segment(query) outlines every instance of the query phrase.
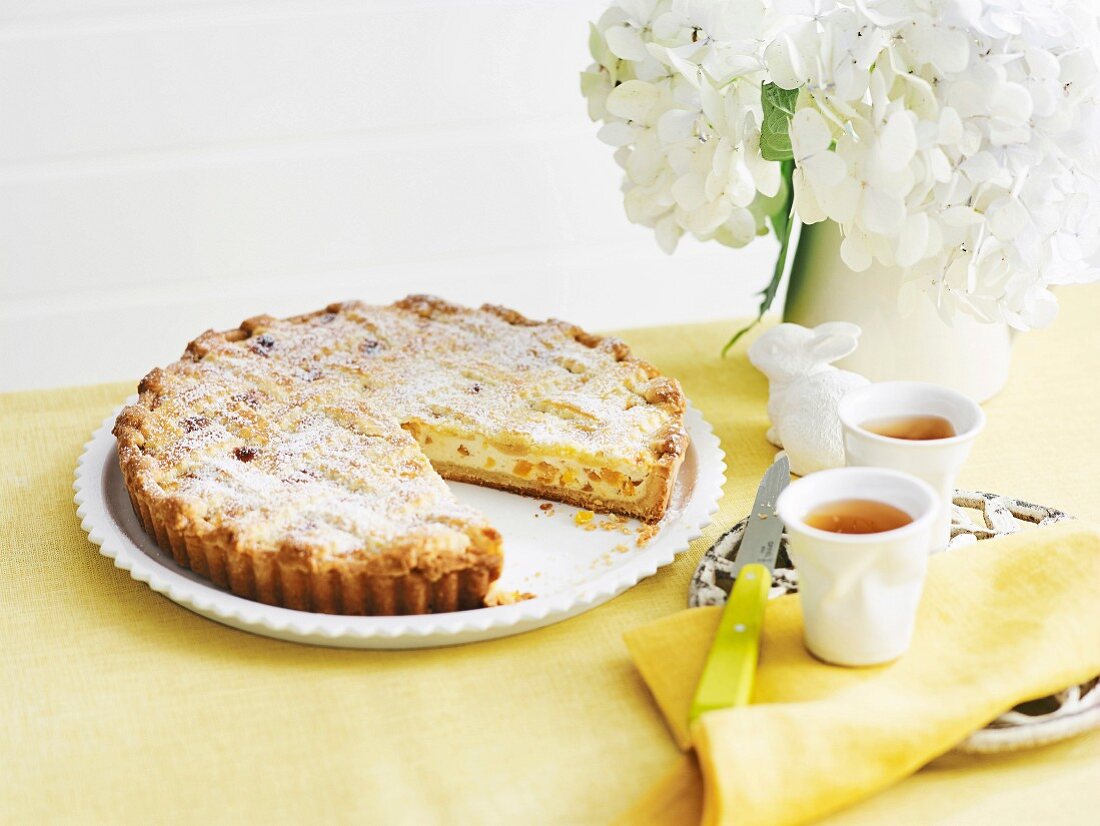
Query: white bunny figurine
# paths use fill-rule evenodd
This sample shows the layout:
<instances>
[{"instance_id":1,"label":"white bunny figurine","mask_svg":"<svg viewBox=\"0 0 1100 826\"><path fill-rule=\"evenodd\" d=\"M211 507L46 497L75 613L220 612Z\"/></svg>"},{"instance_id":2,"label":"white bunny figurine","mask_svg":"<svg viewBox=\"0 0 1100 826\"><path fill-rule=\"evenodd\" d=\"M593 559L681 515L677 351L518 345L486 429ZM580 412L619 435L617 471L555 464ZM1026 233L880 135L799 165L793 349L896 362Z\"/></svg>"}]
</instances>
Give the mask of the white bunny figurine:
<instances>
[{"instance_id":1,"label":"white bunny figurine","mask_svg":"<svg viewBox=\"0 0 1100 826\"><path fill-rule=\"evenodd\" d=\"M843 322L828 322L811 329L796 324L782 323L766 331L748 350L749 361L768 377L769 383L768 414L772 424L766 435L770 442L786 450L793 473L804 475L820 470L844 465L842 430L837 410L840 399L850 390L868 383L866 379L858 374L833 367L831 363L856 350L861 332L859 325Z\"/></svg>"}]
</instances>

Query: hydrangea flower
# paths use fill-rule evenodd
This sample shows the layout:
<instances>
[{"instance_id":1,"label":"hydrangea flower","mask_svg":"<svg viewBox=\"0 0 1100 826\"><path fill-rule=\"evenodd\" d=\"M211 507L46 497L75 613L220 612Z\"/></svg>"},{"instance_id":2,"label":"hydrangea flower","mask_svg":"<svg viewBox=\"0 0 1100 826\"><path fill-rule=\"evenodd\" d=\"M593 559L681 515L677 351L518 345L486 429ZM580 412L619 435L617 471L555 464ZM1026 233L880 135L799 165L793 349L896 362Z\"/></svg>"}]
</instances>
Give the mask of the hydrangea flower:
<instances>
[{"instance_id":1,"label":"hydrangea flower","mask_svg":"<svg viewBox=\"0 0 1100 826\"><path fill-rule=\"evenodd\" d=\"M654 228L660 247L671 253L683 234L742 247L771 225L785 245L763 311L781 275L792 213L807 224L832 219L842 231L841 256L852 270L865 270L875 262L907 268L909 293L928 292L948 320L959 310L1024 329L1048 324L1057 310L1050 286L1095 280L1100 236L1100 5L1091 0L616 0L592 29L590 46L594 62L581 76L589 111L624 172L624 201L629 220Z\"/></svg>"}]
</instances>

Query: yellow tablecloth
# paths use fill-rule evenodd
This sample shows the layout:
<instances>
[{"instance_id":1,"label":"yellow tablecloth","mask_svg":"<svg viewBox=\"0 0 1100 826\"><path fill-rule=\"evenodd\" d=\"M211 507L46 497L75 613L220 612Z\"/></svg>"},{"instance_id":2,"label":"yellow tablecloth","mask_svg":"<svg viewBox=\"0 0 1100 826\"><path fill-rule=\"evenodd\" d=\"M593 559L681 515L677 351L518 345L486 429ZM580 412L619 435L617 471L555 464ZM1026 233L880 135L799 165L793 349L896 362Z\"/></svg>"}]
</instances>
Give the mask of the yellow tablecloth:
<instances>
[{"instance_id":1,"label":"yellow tablecloth","mask_svg":"<svg viewBox=\"0 0 1100 826\"><path fill-rule=\"evenodd\" d=\"M626 653L622 631L684 607L689 576L708 541L743 515L773 450L764 442L766 382L744 360L744 343L725 361L716 356L731 323L632 331L624 335L639 352L678 378L723 439L730 470L721 512L707 535L670 567L599 609L555 626L513 638L457 648L407 652L359 652L306 647L257 637L206 621L136 583L98 554L80 529L71 500L72 471L85 439L133 386L125 384L0 396L0 720L0 822L313 822L323 819L377 823L606 823L652 784L679 755ZM1055 327L1018 340L1010 386L986 407L990 421L960 484L1013 494L1100 521L1100 288L1063 290L1063 315ZM828 824L1093 823L1100 806L1099 733L1011 757L942 757L913 778L832 818Z\"/></svg>"}]
</instances>

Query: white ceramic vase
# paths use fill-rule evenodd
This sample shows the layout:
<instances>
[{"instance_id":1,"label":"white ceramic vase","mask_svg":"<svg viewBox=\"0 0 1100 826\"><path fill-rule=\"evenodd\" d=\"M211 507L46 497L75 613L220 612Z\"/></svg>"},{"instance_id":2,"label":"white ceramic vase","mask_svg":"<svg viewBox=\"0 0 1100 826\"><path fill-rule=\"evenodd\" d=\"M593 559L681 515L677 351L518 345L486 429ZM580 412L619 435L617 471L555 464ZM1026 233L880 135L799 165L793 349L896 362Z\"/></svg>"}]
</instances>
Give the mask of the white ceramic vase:
<instances>
[{"instance_id":1,"label":"white ceramic vase","mask_svg":"<svg viewBox=\"0 0 1100 826\"><path fill-rule=\"evenodd\" d=\"M863 331L858 349L836 365L876 381L907 380L931 382L954 389L979 402L987 401L1003 387L1008 377L1011 353L1011 331L1004 323L983 323L964 313L957 313L953 326L945 323L930 300L918 300L916 308L904 316L898 306L905 270L873 264L868 270L857 274L844 265L840 255L841 234L833 221L803 226L793 264L784 311L784 320L811 327L827 321L848 321L859 325Z\"/></svg>"}]
</instances>

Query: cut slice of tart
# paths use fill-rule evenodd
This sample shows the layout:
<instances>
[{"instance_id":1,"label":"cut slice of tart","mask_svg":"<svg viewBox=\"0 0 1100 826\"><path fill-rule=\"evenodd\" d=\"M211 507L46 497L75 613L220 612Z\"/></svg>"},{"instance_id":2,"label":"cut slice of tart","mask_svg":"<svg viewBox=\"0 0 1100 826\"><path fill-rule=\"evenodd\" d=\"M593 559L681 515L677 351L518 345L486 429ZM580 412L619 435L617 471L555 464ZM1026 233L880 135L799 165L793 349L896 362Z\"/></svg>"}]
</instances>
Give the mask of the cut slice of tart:
<instances>
[{"instance_id":1,"label":"cut slice of tart","mask_svg":"<svg viewBox=\"0 0 1100 826\"><path fill-rule=\"evenodd\" d=\"M397 309L416 314L415 327L429 333L415 353L400 359L413 378L398 384L386 383L378 397L386 408L397 411L406 430L413 434L437 471L447 478L560 501L597 511L618 513L652 522L662 517L687 443L681 421L685 403L678 384L632 356L620 341L590 336L574 326L560 322L534 323L510 310L496 307L468 310L434 299L414 296L396 305Z\"/></svg>"},{"instance_id":2,"label":"cut slice of tart","mask_svg":"<svg viewBox=\"0 0 1100 826\"><path fill-rule=\"evenodd\" d=\"M286 320L259 316L226 333L207 332L191 343L181 361L150 373L141 384L139 401L122 412L115 427L123 476L142 525L181 563L243 597L303 610L356 614L422 613L479 607L501 569L501 537L484 516L457 502L440 476L655 521L663 515L688 441L681 422L685 402L677 384L634 356L617 340L594 337L564 322L532 322L512 311L490 306L474 310L415 295L387 308L348 303Z\"/></svg>"}]
</instances>

